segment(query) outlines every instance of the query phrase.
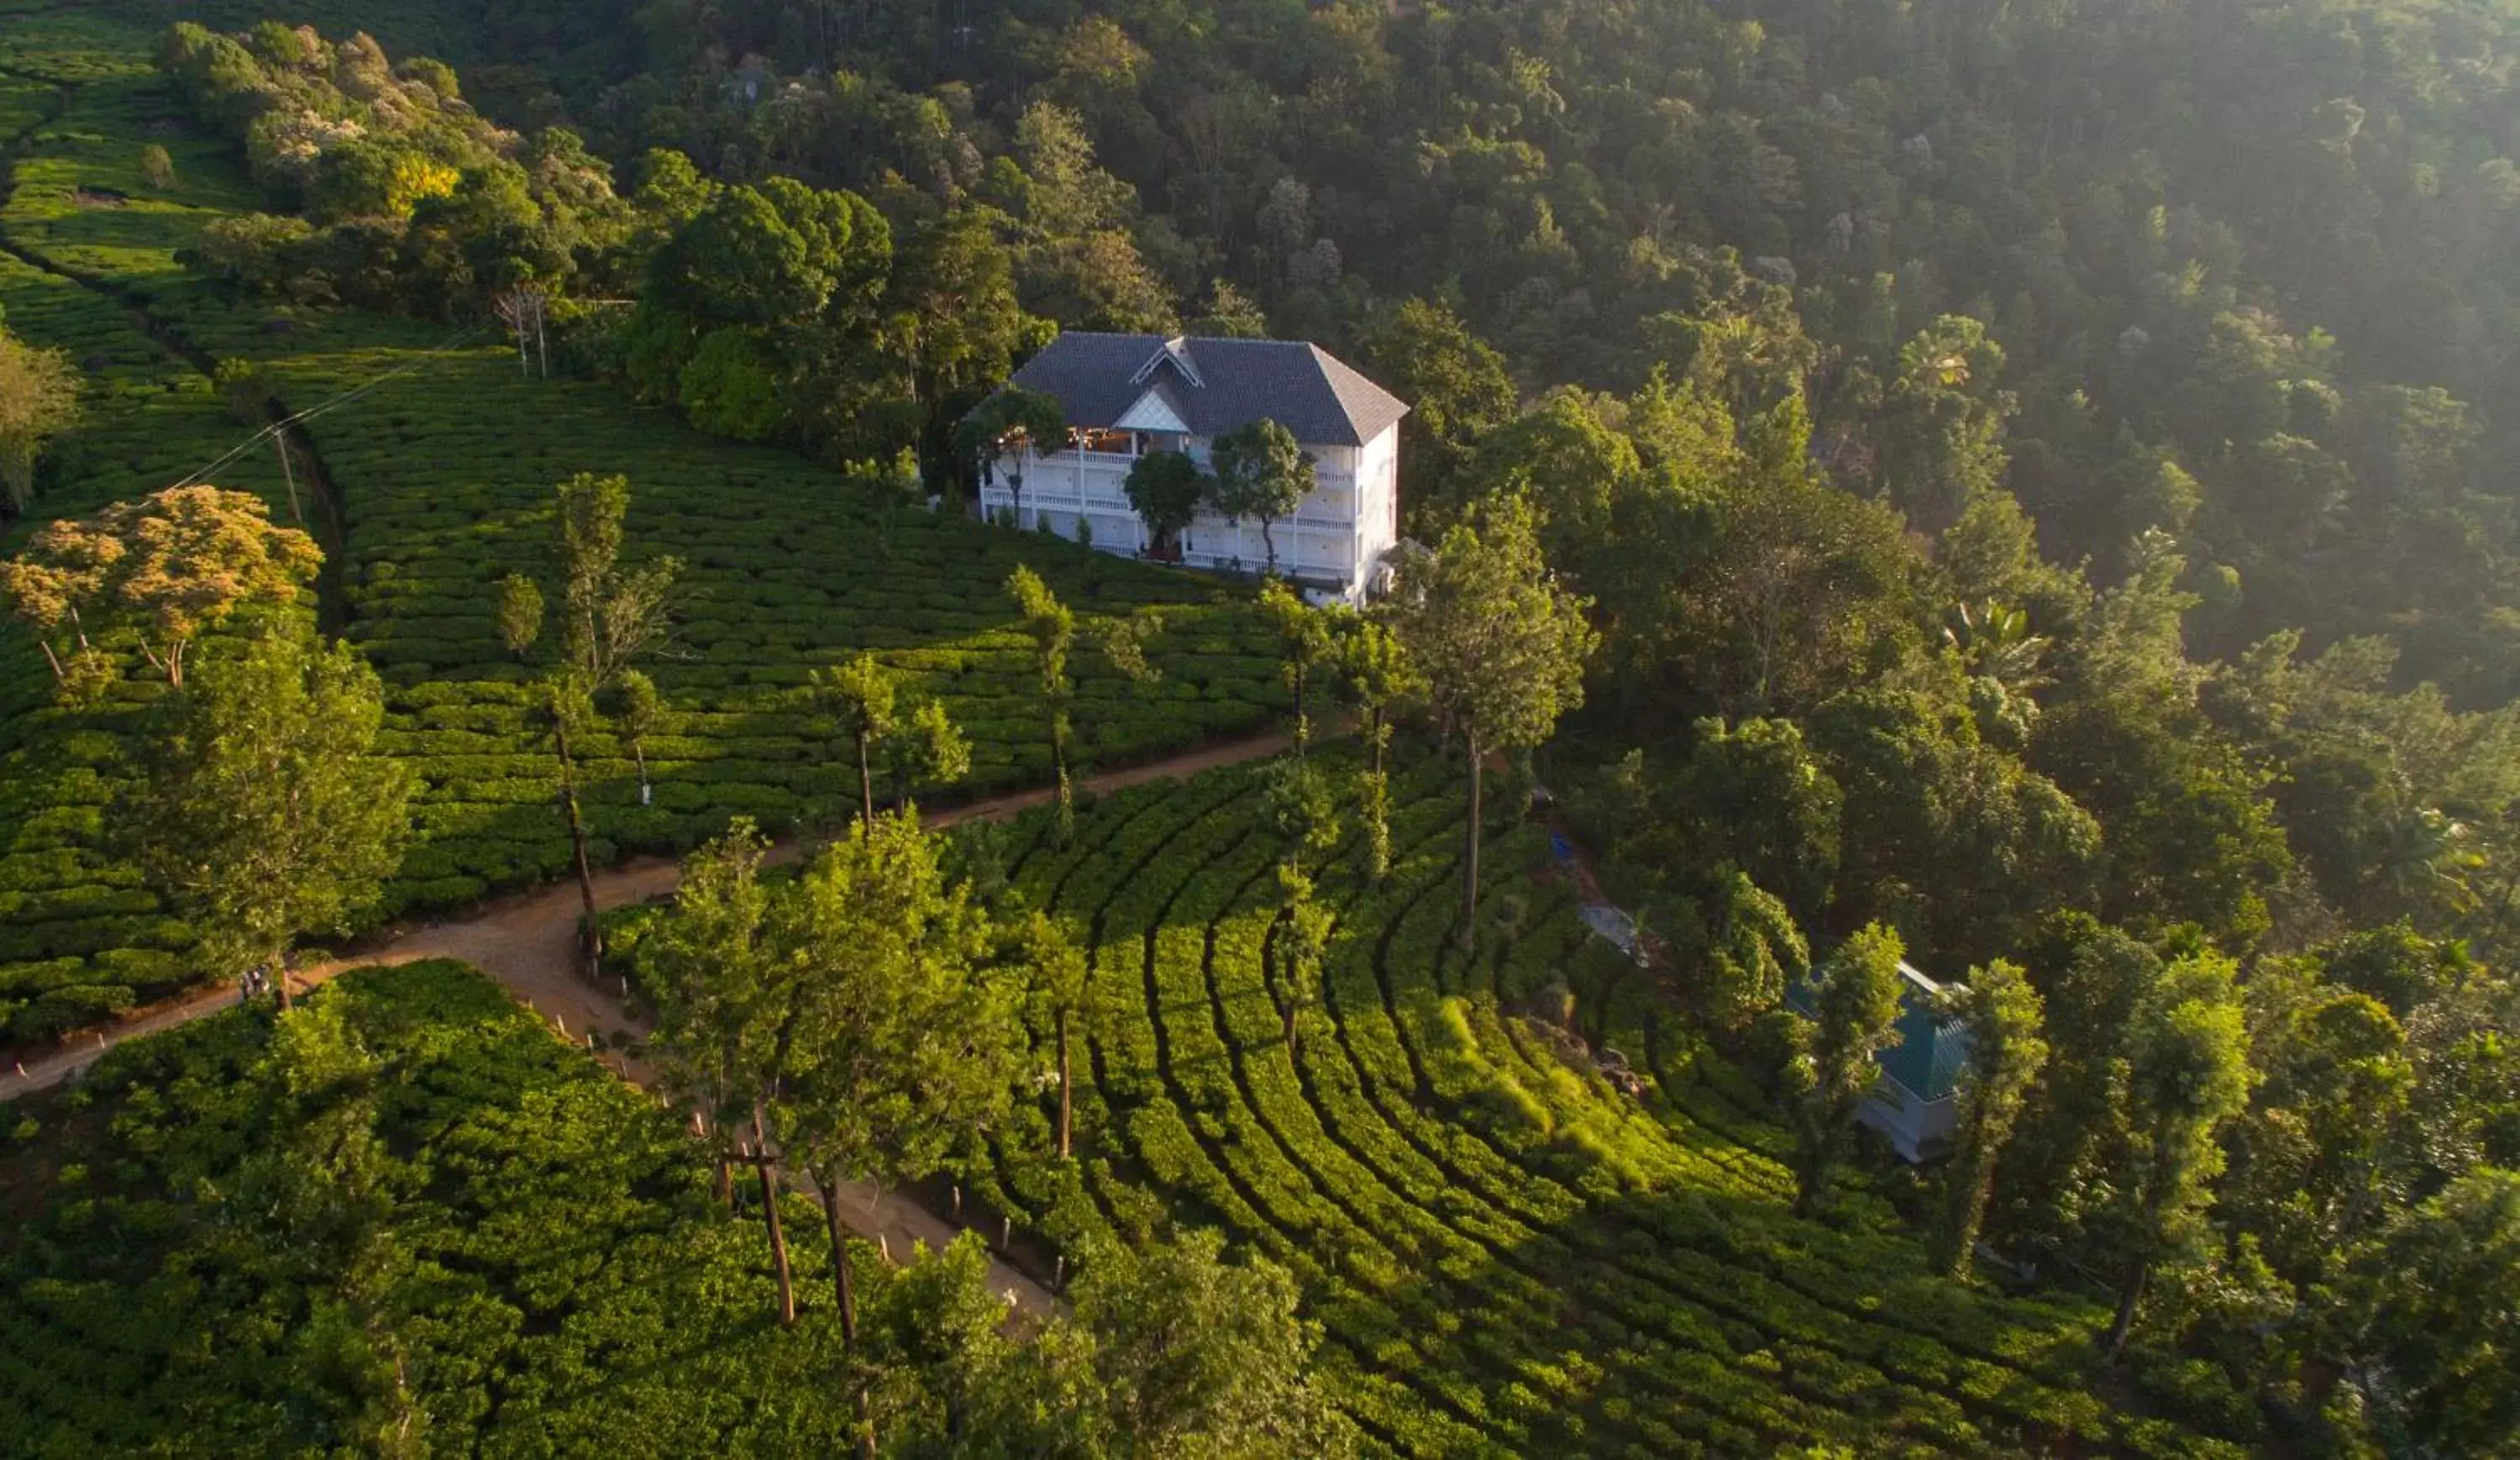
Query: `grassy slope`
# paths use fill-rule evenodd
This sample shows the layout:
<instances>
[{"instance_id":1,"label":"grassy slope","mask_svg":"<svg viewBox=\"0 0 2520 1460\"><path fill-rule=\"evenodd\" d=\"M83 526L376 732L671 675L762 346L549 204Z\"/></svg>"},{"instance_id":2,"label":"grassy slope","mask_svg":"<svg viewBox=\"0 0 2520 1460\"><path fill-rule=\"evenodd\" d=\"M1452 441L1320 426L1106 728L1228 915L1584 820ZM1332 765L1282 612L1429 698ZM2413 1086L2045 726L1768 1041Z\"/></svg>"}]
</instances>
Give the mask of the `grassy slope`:
<instances>
[{"instance_id":1,"label":"grassy slope","mask_svg":"<svg viewBox=\"0 0 2520 1460\"><path fill-rule=\"evenodd\" d=\"M526 722L528 667L505 662L486 609L497 576L539 562L551 484L574 471L624 472L634 481L633 543L687 561L685 620L672 653L653 667L669 710L668 732L645 749L658 785L642 807L628 749L602 739L590 747L599 852L682 846L741 811L776 825L832 809L849 781L800 707L809 668L872 649L941 697L975 743L974 782L993 787L1045 776L1044 722L1001 584L1016 562L1032 562L1084 616L1088 639L1103 616L1163 603L1169 629L1152 651L1166 677L1151 689L1127 685L1091 651L1078 656L1080 744L1089 757L1148 754L1256 722L1280 697L1265 636L1221 584L922 513L874 514L838 476L786 453L705 438L598 384L523 381L495 340L442 349L454 330L219 297L190 278L173 257L207 220L254 202L219 147L195 135L148 73L145 32L82 7L13 21L0 44L0 119L23 134L0 229L14 254L0 261L0 298L15 329L102 369L88 423L64 444L44 513L72 512L160 486L216 458L246 435L211 395L200 365L231 355L265 362L295 410L382 380L371 393L308 426L338 497L338 529L306 482L301 512L335 550L338 616L392 687L390 750L413 758L425 781L422 834L387 908L440 906L562 870L567 854L545 755ZM42 662L21 634L0 631L0 1005L50 1002L18 1016L21 1038L183 982L185 934L106 846L104 823L133 709L153 694L136 670L102 715L51 709ZM256 451L220 470L219 484L257 491L290 518L275 458ZM177 181L160 193L139 179L138 153L153 140L174 153ZM125 195L125 206L91 205L104 191Z\"/></svg>"}]
</instances>

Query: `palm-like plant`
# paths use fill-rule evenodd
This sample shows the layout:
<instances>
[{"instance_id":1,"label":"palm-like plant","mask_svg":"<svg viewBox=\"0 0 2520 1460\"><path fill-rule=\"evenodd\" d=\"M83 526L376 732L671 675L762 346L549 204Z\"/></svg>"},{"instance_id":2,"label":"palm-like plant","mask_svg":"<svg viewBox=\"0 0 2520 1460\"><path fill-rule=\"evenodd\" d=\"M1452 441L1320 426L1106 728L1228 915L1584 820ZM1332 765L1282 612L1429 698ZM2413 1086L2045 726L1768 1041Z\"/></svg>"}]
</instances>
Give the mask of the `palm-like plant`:
<instances>
[{"instance_id":1,"label":"palm-like plant","mask_svg":"<svg viewBox=\"0 0 2520 1460\"><path fill-rule=\"evenodd\" d=\"M2487 862L2473 827L2432 805L2405 805L2385 820L2366 865L2371 869L2362 889L2363 911L2375 918L2441 912L2459 917L2475 909L2479 900L2472 878Z\"/></svg>"},{"instance_id":2,"label":"palm-like plant","mask_svg":"<svg viewBox=\"0 0 2520 1460\"><path fill-rule=\"evenodd\" d=\"M1944 627L1944 640L1971 675L1995 680L2015 694L2042 687L2050 681L2044 671L2044 659L2051 641L2032 632L2025 611L1990 599L1974 604L1957 604Z\"/></svg>"}]
</instances>

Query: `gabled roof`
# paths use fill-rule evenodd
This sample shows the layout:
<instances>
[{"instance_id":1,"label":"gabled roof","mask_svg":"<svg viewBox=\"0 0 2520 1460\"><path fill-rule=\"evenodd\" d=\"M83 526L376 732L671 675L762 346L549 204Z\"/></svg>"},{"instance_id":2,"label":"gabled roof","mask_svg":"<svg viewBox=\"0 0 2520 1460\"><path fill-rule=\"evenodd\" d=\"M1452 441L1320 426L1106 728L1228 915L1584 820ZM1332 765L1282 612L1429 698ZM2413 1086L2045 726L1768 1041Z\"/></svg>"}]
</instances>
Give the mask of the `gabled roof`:
<instances>
[{"instance_id":1,"label":"gabled roof","mask_svg":"<svg viewBox=\"0 0 2520 1460\"><path fill-rule=\"evenodd\" d=\"M1933 1009L1941 986L1903 960L1899 967L1903 980L1895 1041L1881 1050L1875 1060L1883 1077L1907 1095L1932 1103L1953 1096L1973 1045L1963 1021L1939 1019ZM1788 986L1785 1002L1806 1016L1813 1011L1807 979ZM1876 1088L1876 1100L1894 1092Z\"/></svg>"},{"instance_id":2,"label":"gabled roof","mask_svg":"<svg viewBox=\"0 0 2520 1460\"><path fill-rule=\"evenodd\" d=\"M1172 432L1190 432L1189 413L1180 391L1170 380L1157 380L1146 388L1135 403L1111 424L1121 429Z\"/></svg>"},{"instance_id":3,"label":"gabled roof","mask_svg":"<svg viewBox=\"0 0 2520 1460\"><path fill-rule=\"evenodd\" d=\"M1934 1011L1934 998L1941 986L1903 962L1900 968L1904 978L1896 1043L1880 1051L1877 1062L1883 1075L1911 1094L1930 1102L1953 1096L1972 1044L1964 1021L1939 1019Z\"/></svg>"},{"instance_id":4,"label":"gabled roof","mask_svg":"<svg viewBox=\"0 0 2520 1460\"><path fill-rule=\"evenodd\" d=\"M1409 407L1347 365L1307 342L1071 332L1061 335L1013 374L1012 384L1058 398L1071 427L1111 428L1150 388L1158 389L1193 434L1213 437L1261 418L1277 420L1304 443L1356 446L1373 438L1407 413Z\"/></svg>"}]
</instances>

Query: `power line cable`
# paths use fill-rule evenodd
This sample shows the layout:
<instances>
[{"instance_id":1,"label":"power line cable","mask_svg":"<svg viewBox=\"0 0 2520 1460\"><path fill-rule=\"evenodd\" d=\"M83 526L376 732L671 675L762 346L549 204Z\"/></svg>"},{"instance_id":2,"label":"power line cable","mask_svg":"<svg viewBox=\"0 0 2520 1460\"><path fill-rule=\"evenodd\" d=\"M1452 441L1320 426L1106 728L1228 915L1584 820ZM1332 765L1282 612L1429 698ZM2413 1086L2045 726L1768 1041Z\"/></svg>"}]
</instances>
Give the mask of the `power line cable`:
<instances>
[{"instance_id":1,"label":"power line cable","mask_svg":"<svg viewBox=\"0 0 2520 1460\"><path fill-rule=\"evenodd\" d=\"M414 360L269 425L228 452L174 483L174 489L196 484L296 425L314 419L345 405L394 380L417 371L490 328L489 321L479 321L460 331Z\"/></svg>"}]
</instances>

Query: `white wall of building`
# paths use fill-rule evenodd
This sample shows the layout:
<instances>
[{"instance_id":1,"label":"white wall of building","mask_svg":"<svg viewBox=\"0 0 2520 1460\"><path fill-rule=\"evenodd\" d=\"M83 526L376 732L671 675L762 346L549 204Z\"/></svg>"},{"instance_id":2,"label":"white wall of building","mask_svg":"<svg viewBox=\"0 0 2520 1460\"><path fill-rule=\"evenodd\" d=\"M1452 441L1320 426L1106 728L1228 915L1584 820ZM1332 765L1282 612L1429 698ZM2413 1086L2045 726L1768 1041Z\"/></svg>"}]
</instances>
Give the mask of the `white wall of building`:
<instances>
[{"instance_id":1,"label":"white wall of building","mask_svg":"<svg viewBox=\"0 0 2520 1460\"><path fill-rule=\"evenodd\" d=\"M1280 571L1352 599L1366 591L1378 559L1397 542L1396 426L1360 447L1306 445L1315 458L1317 484L1293 516L1271 525ZM1134 556L1151 541L1128 501L1123 483L1137 457L1134 453L1065 450L1043 456L1027 447L995 462L979 497L982 513L993 522L1015 507L1012 474L1022 474L1022 509L1018 528L1035 531L1043 522L1061 536L1082 540L1081 522L1097 549ZM1262 531L1257 522L1233 523L1202 510L1182 535L1185 566L1258 571L1268 559ZM1180 442L1202 468L1209 465L1209 440L1193 436Z\"/></svg>"}]
</instances>

